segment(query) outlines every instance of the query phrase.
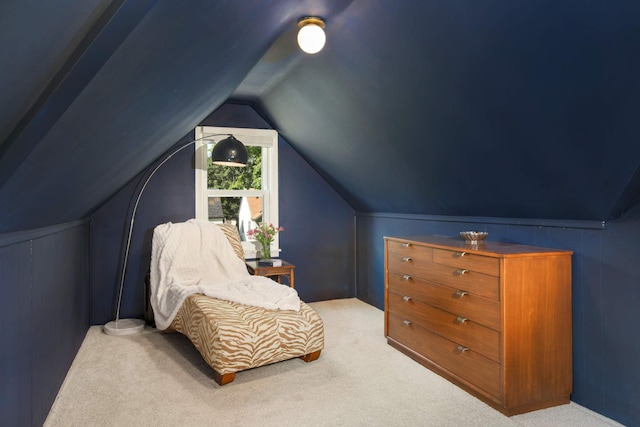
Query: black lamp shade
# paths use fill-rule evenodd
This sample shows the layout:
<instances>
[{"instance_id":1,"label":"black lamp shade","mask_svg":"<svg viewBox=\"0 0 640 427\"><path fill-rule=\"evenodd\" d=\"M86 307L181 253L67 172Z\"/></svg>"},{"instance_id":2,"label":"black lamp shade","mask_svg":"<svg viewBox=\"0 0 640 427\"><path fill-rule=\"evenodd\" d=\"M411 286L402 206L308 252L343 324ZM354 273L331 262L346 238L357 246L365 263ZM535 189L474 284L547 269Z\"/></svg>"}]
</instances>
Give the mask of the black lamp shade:
<instances>
[{"instance_id":1,"label":"black lamp shade","mask_svg":"<svg viewBox=\"0 0 640 427\"><path fill-rule=\"evenodd\" d=\"M246 147L232 135L215 144L211 157L214 164L229 166L236 166L245 167L248 161L248 153Z\"/></svg>"}]
</instances>

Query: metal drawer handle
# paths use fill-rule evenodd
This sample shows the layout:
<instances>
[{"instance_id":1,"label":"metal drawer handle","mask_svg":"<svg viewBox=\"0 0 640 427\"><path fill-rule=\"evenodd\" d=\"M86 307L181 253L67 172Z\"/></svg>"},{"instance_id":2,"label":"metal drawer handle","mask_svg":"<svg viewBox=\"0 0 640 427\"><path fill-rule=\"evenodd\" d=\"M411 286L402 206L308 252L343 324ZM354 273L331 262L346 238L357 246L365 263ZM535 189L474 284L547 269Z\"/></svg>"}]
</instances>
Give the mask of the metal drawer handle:
<instances>
[{"instance_id":1,"label":"metal drawer handle","mask_svg":"<svg viewBox=\"0 0 640 427\"><path fill-rule=\"evenodd\" d=\"M461 345L458 345L456 349L461 353L465 353L465 352L469 351L469 348L466 347Z\"/></svg>"},{"instance_id":2,"label":"metal drawer handle","mask_svg":"<svg viewBox=\"0 0 640 427\"><path fill-rule=\"evenodd\" d=\"M412 277L410 275L406 274L402 276L402 279L404 280L408 280Z\"/></svg>"},{"instance_id":3,"label":"metal drawer handle","mask_svg":"<svg viewBox=\"0 0 640 427\"><path fill-rule=\"evenodd\" d=\"M404 320L403 323L404 325L408 326L412 324L412 322L408 320Z\"/></svg>"},{"instance_id":4,"label":"metal drawer handle","mask_svg":"<svg viewBox=\"0 0 640 427\"><path fill-rule=\"evenodd\" d=\"M411 300L411 297L410 296L406 296L406 295L402 297L403 301L407 302Z\"/></svg>"},{"instance_id":5,"label":"metal drawer handle","mask_svg":"<svg viewBox=\"0 0 640 427\"><path fill-rule=\"evenodd\" d=\"M403 257L402 260L403 262L407 262L411 261L412 258L410 257Z\"/></svg>"},{"instance_id":6,"label":"metal drawer handle","mask_svg":"<svg viewBox=\"0 0 640 427\"><path fill-rule=\"evenodd\" d=\"M464 317L458 316L455 320L456 323L461 324L463 324L469 319Z\"/></svg>"},{"instance_id":7,"label":"metal drawer handle","mask_svg":"<svg viewBox=\"0 0 640 427\"><path fill-rule=\"evenodd\" d=\"M462 276L469 272L469 270L465 269L457 269L454 274Z\"/></svg>"},{"instance_id":8,"label":"metal drawer handle","mask_svg":"<svg viewBox=\"0 0 640 427\"><path fill-rule=\"evenodd\" d=\"M454 257L459 258L463 257L468 253L464 252L458 252L454 254Z\"/></svg>"},{"instance_id":9,"label":"metal drawer handle","mask_svg":"<svg viewBox=\"0 0 640 427\"><path fill-rule=\"evenodd\" d=\"M402 247L405 248L407 248L411 246L411 244L409 243L402 243Z\"/></svg>"},{"instance_id":10,"label":"metal drawer handle","mask_svg":"<svg viewBox=\"0 0 640 427\"><path fill-rule=\"evenodd\" d=\"M461 298L469 294L468 293L468 292L460 290L459 290L453 295L457 298Z\"/></svg>"}]
</instances>

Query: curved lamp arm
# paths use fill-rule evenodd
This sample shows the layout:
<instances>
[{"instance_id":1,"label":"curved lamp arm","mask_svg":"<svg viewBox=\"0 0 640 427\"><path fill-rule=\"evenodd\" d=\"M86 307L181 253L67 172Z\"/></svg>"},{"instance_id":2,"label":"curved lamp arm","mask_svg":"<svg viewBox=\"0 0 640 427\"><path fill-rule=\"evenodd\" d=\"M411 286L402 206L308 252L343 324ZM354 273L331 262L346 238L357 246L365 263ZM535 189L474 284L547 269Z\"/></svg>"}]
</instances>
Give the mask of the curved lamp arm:
<instances>
[{"instance_id":1,"label":"curved lamp arm","mask_svg":"<svg viewBox=\"0 0 640 427\"><path fill-rule=\"evenodd\" d=\"M127 237L123 261L121 270L120 281L115 320L111 321L104 325L104 332L110 335L127 335L138 332L144 329L144 321L140 319L120 319L120 311L125 280L130 247L136 214L140 199L148 183L158 170L168 161L177 154L189 146L198 142L217 136L229 135L227 138L217 143L216 147L220 146L224 150L229 150L228 153L216 152L215 147L212 156L213 159L217 159L215 163L221 165L246 167L247 159L246 147L231 134L209 134L209 135L184 143L168 152L163 155L160 162L153 168L138 191L132 211ZM233 150L244 149L244 153L237 153ZM229 144L233 144L233 147L229 148Z\"/></svg>"}]
</instances>

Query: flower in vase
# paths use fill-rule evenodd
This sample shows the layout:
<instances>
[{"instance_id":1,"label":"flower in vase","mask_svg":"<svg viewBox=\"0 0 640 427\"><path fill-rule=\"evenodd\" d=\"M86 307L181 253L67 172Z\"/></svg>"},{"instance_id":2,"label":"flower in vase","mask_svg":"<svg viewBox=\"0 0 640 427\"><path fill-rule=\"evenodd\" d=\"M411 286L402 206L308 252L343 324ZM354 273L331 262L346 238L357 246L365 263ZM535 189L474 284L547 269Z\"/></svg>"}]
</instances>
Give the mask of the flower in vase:
<instances>
[{"instance_id":1,"label":"flower in vase","mask_svg":"<svg viewBox=\"0 0 640 427\"><path fill-rule=\"evenodd\" d=\"M284 226L276 227L272 224L260 223L257 227L247 232L248 236L253 238L260 243L262 249L261 254L261 258L270 258L270 246L275 237L278 232L284 231Z\"/></svg>"}]
</instances>

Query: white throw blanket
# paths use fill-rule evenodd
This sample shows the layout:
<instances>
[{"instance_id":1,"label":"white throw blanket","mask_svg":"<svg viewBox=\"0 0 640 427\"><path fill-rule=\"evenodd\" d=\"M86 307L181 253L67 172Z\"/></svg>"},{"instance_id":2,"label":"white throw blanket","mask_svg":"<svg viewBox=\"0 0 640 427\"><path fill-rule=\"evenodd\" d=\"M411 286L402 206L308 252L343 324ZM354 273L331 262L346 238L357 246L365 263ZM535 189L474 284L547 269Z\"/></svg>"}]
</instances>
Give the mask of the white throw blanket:
<instances>
[{"instance_id":1,"label":"white throw blanket","mask_svg":"<svg viewBox=\"0 0 640 427\"><path fill-rule=\"evenodd\" d=\"M150 299L157 328L162 330L169 327L183 302L190 294L199 293L216 298L269 309L291 310L300 311L300 300L295 289L277 283L269 278L250 275L244 263L236 254L223 232L214 224L205 221L193 219L183 223L168 223L159 225L154 229L150 270Z\"/></svg>"}]
</instances>

